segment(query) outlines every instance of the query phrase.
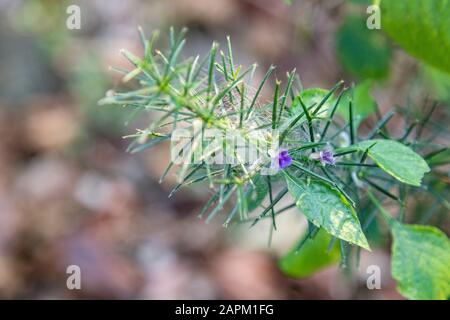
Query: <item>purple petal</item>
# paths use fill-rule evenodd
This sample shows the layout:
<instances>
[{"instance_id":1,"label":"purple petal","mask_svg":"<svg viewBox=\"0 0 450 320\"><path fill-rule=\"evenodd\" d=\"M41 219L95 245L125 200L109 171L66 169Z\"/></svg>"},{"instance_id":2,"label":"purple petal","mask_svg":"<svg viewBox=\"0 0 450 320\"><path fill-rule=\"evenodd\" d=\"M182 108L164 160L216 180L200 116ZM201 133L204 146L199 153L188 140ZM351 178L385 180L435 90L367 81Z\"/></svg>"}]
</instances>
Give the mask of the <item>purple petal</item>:
<instances>
[{"instance_id":1,"label":"purple petal","mask_svg":"<svg viewBox=\"0 0 450 320\"><path fill-rule=\"evenodd\" d=\"M278 158L278 160L279 168L283 169L292 164L292 158L289 156L288 151L284 150L283 150L279 153Z\"/></svg>"},{"instance_id":2,"label":"purple petal","mask_svg":"<svg viewBox=\"0 0 450 320\"><path fill-rule=\"evenodd\" d=\"M320 161L322 164L323 165L335 165L335 161L334 156L331 150L325 150L320 152Z\"/></svg>"}]
</instances>

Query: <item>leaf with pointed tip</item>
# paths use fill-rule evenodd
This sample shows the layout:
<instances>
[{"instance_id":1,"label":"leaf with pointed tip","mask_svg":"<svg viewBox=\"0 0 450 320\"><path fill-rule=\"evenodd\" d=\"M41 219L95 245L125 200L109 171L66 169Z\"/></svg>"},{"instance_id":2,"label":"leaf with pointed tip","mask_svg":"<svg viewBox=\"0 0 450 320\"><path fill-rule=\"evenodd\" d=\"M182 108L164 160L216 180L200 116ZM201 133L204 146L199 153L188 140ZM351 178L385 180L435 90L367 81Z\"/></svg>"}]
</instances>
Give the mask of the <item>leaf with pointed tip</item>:
<instances>
[{"instance_id":1,"label":"leaf with pointed tip","mask_svg":"<svg viewBox=\"0 0 450 320\"><path fill-rule=\"evenodd\" d=\"M370 249L365 236L361 228L360 222L353 207L347 201L344 196L324 182L311 179L305 180L301 180L286 172L285 175L289 191L294 198L297 206L304 215L316 226L324 228L327 232L336 237L369 250Z\"/></svg>"},{"instance_id":2,"label":"leaf with pointed tip","mask_svg":"<svg viewBox=\"0 0 450 320\"><path fill-rule=\"evenodd\" d=\"M355 146L361 151L364 152L369 148L370 148L367 154L380 168L401 182L415 186L420 186L423 175L431 170L425 160L411 149L399 142L392 140L368 140L359 143Z\"/></svg>"}]
</instances>

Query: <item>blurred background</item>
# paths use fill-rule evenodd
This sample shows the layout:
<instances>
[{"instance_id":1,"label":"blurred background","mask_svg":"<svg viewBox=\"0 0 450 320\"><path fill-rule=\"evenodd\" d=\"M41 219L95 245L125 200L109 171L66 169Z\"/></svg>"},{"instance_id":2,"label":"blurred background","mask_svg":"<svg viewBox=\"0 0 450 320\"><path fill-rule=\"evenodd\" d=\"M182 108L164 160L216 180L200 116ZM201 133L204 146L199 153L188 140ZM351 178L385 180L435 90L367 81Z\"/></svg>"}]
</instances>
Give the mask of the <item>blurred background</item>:
<instances>
[{"instance_id":1,"label":"blurred background","mask_svg":"<svg viewBox=\"0 0 450 320\"><path fill-rule=\"evenodd\" d=\"M141 25L147 34L156 29L167 31L170 26L189 28L185 55L207 52L213 39L225 44L225 35L231 35L236 61L245 66L255 62L259 64L257 77L261 78L270 64L277 64L276 77L284 79L286 71L296 68L305 87L330 87L342 78L348 83L370 83L370 91L382 112L396 105L422 106L426 96L446 102L450 99L450 77L419 63L394 45L379 31L369 31L365 26L367 1L323 0L297 0L290 7L281 0L156 0L149 1L89 0L56 1L50 0L0 0L0 298L63 299L90 298L191 299L384 299L401 298L389 273L389 239L379 239L380 246L371 253L362 252L360 267L349 273L334 265L302 280L289 279L278 270L277 259L291 249L305 228L305 220L297 213L283 215L269 247L269 226L263 223L250 230L245 226L223 228L221 218L207 225L196 216L207 197L201 189L195 188L178 192L171 200L167 197L176 180L171 176L162 184L157 183L169 157L169 148L164 144L135 155L125 153L128 141L122 137L134 132L134 125L125 123L130 116L129 110L116 107L98 107L97 102L108 89L119 90L124 87L119 74L112 72L109 67L130 67L118 52L122 47L137 53L141 52L137 27ZM368 290L366 267L372 264L380 266L382 273L382 290ZM76 4L81 8L81 30L66 29L67 5ZM68 290L66 267L73 264L81 267L81 290ZM438 209L428 223L437 224L448 233L449 227L447 209ZM437 113L443 122L448 116L448 109ZM390 125L394 133L401 123L393 121ZM370 120L360 130L369 130Z\"/></svg>"}]
</instances>

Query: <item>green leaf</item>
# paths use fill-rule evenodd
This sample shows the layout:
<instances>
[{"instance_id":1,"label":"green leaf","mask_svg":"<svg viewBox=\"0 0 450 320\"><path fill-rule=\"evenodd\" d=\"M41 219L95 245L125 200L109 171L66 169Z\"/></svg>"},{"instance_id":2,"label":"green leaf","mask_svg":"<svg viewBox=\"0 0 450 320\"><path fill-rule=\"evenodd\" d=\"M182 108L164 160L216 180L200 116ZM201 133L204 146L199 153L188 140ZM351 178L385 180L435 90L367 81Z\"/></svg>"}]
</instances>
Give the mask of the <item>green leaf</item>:
<instances>
[{"instance_id":1,"label":"green leaf","mask_svg":"<svg viewBox=\"0 0 450 320\"><path fill-rule=\"evenodd\" d=\"M370 148L367 154L380 168L401 182L415 186L420 186L423 177L425 173L430 171L429 166L423 158L408 147L399 142L392 140L368 140L359 143L355 146L361 151L364 152L369 148Z\"/></svg>"},{"instance_id":2,"label":"green leaf","mask_svg":"<svg viewBox=\"0 0 450 320\"><path fill-rule=\"evenodd\" d=\"M375 112L377 104L373 97L369 94L372 86L372 81L367 80L354 87L353 94L353 108L354 122L355 128L358 128L361 122L369 116ZM348 123L349 117L348 106L351 92L346 92L342 98L339 104L337 111Z\"/></svg>"},{"instance_id":3,"label":"green leaf","mask_svg":"<svg viewBox=\"0 0 450 320\"><path fill-rule=\"evenodd\" d=\"M311 222L318 227L324 228L327 232L336 237L349 242L360 246L370 251L370 249L355 211L344 197L339 192L323 182L311 179L301 180L285 172L286 179L289 191L294 198L297 206L300 210L308 219Z\"/></svg>"},{"instance_id":4,"label":"green leaf","mask_svg":"<svg viewBox=\"0 0 450 320\"><path fill-rule=\"evenodd\" d=\"M393 277L397 282L397 289L401 294L410 299L439 299L444 300L450 298L450 242L446 235L438 229L430 226L412 225L406 225L394 221L392 225L393 240L392 249L392 273Z\"/></svg>"},{"instance_id":5,"label":"green leaf","mask_svg":"<svg viewBox=\"0 0 450 320\"><path fill-rule=\"evenodd\" d=\"M390 65L391 51L386 38L379 30L368 30L365 18L358 16L348 16L343 24L338 30L336 34L336 50L337 56L341 64L346 71L354 76L364 79L383 79L388 75Z\"/></svg>"},{"instance_id":6,"label":"green leaf","mask_svg":"<svg viewBox=\"0 0 450 320\"><path fill-rule=\"evenodd\" d=\"M450 73L450 11L450 1L438 0L382 0L380 5L382 28L389 36L411 55L437 68Z\"/></svg>"},{"instance_id":7,"label":"green leaf","mask_svg":"<svg viewBox=\"0 0 450 320\"><path fill-rule=\"evenodd\" d=\"M450 148L448 149L443 151L433 156L432 156L428 159L427 160L429 164L433 166L444 165L450 164Z\"/></svg>"},{"instance_id":8,"label":"green leaf","mask_svg":"<svg viewBox=\"0 0 450 320\"><path fill-rule=\"evenodd\" d=\"M268 185L264 177L260 175L258 175L253 178L252 177L253 185L249 183L249 187L245 194L247 201L247 207L249 212L255 210L262 202L268 194Z\"/></svg>"},{"instance_id":9,"label":"green leaf","mask_svg":"<svg viewBox=\"0 0 450 320\"><path fill-rule=\"evenodd\" d=\"M441 101L450 102L450 74L439 70L427 65L423 65L424 84L430 88L436 99Z\"/></svg>"},{"instance_id":10,"label":"green leaf","mask_svg":"<svg viewBox=\"0 0 450 320\"><path fill-rule=\"evenodd\" d=\"M318 106L320 103L326 96L330 91L325 89L319 88L311 88L302 91L299 95L305 106L309 108L314 105ZM326 117L332 105L333 99L330 97L322 106L316 115L317 117L322 118ZM297 114L302 111L300 104L298 99L295 99L290 109ZM315 107L311 108L315 110Z\"/></svg>"},{"instance_id":11,"label":"green leaf","mask_svg":"<svg viewBox=\"0 0 450 320\"><path fill-rule=\"evenodd\" d=\"M304 239L309 236L307 232L302 236L299 242L300 243L304 242L300 250L297 249L299 245L297 244L293 249L280 259L278 264L283 273L291 277L297 278L301 278L309 276L326 267L334 264L339 261L340 253L337 240L328 252L328 246L332 238L329 234L322 229L320 229L318 233L312 238Z\"/></svg>"}]
</instances>

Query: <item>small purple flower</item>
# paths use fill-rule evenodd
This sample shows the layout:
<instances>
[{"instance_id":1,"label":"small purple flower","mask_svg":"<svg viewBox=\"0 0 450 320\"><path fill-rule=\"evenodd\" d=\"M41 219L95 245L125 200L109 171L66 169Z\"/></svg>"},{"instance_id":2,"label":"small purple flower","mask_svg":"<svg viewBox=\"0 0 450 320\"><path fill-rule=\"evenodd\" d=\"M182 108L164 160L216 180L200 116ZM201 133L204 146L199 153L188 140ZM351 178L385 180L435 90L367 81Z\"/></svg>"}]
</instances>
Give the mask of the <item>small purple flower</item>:
<instances>
[{"instance_id":1,"label":"small purple flower","mask_svg":"<svg viewBox=\"0 0 450 320\"><path fill-rule=\"evenodd\" d=\"M287 150L281 149L278 155L278 165L280 169L283 169L291 165L292 163L292 159L289 155Z\"/></svg>"},{"instance_id":2,"label":"small purple flower","mask_svg":"<svg viewBox=\"0 0 450 320\"><path fill-rule=\"evenodd\" d=\"M328 150L325 150L313 153L310 155L310 159L320 161L323 166L328 165L335 165L336 162L334 156L333 152L331 150L327 149Z\"/></svg>"},{"instance_id":3,"label":"small purple flower","mask_svg":"<svg viewBox=\"0 0 450 320\"><path fill-rule=\"evenodd\" d=\"M320 161L322 165L335 165L336 162L332 151L330 150L325 150L319 152Z\"/></svg>"}]
</instances>

